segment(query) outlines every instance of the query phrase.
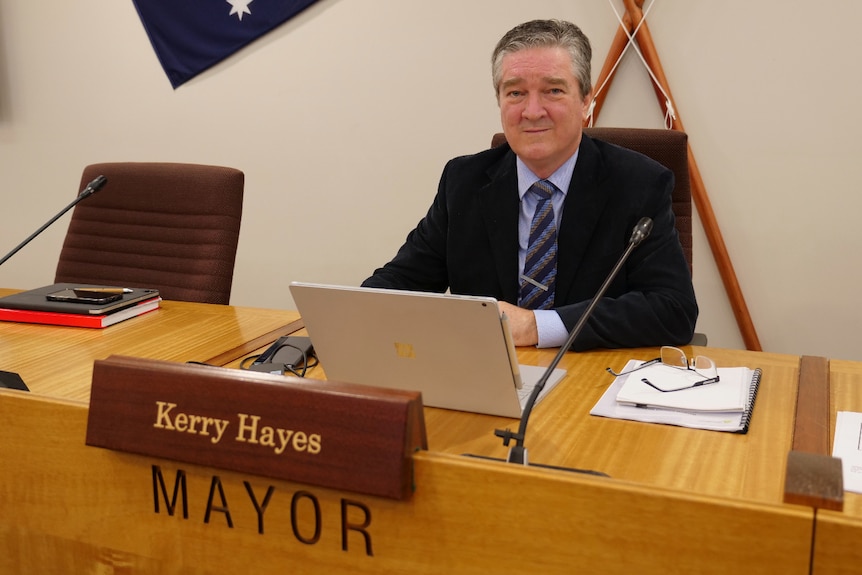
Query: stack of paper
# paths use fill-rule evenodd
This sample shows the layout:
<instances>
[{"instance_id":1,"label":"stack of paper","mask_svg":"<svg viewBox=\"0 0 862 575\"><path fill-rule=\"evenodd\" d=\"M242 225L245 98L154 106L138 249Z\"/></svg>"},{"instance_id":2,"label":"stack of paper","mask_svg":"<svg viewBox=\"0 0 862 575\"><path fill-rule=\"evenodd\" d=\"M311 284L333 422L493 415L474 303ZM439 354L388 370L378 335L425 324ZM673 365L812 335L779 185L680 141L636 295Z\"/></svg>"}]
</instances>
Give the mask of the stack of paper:
<instances>
[{"instance_id":1,"label":"stack of paper","mask_svg":"<svg viewBox=\"0 0 862 575\"><path fill-rule=\"evenodd\" d=\"M841 459L842 465L843 484L846 491L862 493L862 413L854 412L838 411L834 435L832 456Z\"/></svg>"},{"instance_id":2,"label":"stack of paper","mask_svg":"<svg viewBox=\"0 0 862 575\"><path fill-rule=\"evenodd\" d=\"M616 378L591 411L592 415L713 430L743 433L747 432L761 376L760 369L751 370L745 367L718 368L719 382L667 392L660 391L641 381L646 378L653 382L661 382L663 377L676 376L677 368L656 364ZM637 367L641 362L632 359L625 367L624 372Z\"/></svg>"}]
</instances>

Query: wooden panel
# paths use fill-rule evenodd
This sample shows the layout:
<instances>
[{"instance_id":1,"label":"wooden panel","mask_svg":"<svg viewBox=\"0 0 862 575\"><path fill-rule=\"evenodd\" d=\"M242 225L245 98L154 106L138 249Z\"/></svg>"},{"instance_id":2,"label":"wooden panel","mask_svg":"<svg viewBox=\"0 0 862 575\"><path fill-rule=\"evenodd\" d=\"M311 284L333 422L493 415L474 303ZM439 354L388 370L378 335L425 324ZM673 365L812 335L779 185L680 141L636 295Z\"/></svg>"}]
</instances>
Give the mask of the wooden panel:
<instances>
[{"instance_id":1,"label":"wooden panel","mask_svg":"<svg viewBox=\"0 0 862 575\"><path fill-rule=\"evenodd\" d=\"M819 510L816 517L816 536L814 550L812 575L833 575L855 573L859 573L862 562L862 547L859 543L862 536L862 521L858 515L850 516L838 512Z\"/></svg>"},{"instance_id":2,"label":"wooden panel","mask_svg":"<svg viewBox=\"0 0 862 575\"><path fill-rule=\"evenodd\" d=\"M841 461L830 456L829 426L830 382L829 360L823 357L803 356L800 361L792 450L788 455L784 498L785 502L819 508L838 510L843 509L843 485Z\"/></svg>"},{"instance_id":3,"label":"wooden panel","mask_svg":"<svg viewBox=\"0 0 862 575\"><path fill-rule=\"evenodd\" d=\"M124 572L201 574L247 572L252 565L254 573L528 573L725 573L730 572L808 574L812 512L803 508L707 497L616 480L512 466L426 452L415 455L416 494L407 502L357 495L84 446L87 405L46 399L22 392L0 391L0 417L6 429L0 448L1 459L17 463L0 468L0 535L5 551L0 556L0 571L19 574Z\"/></svg>"},{"instance_id":4,"label":"wooden panel","mask_svg":"<svg viewBox=\"0 0 862 575\"><path fill-rule=\"evenodd\" d=\"M793 450L809 453L824 455L831 453L831 447L828 428L829 420L830 383L829 360L823 357L803 356L800 360L800 370L798 396L796 404L796 415L793 439Z\"/></svg>"},{"instance_id":5,"label":"wooden panel","mask_svg":"<svg viewBox=\"0 0 862 575\"><path fill-rule=\"evenodd\" d=\"M862 546L858 545L862 537L862 494L845 491L843 512L821 510L817 512L815 549L812 574L819 575L858 573L862 564ZM862 362L854 362L834 359L830 362L830 380L831 400L829 410L829 425L828 429L830 452L834 437L834 431L838 411L862 412Z\"/></svg>"}]
</instances>

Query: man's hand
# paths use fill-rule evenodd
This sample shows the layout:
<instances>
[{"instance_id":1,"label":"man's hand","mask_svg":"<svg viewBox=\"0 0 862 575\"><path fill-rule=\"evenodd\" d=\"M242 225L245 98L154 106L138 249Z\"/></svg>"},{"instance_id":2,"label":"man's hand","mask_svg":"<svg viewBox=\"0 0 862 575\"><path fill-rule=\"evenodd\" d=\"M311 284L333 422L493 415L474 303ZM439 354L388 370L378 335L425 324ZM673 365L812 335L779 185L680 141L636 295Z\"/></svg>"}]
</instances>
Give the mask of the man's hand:
<instances>
[{"instance_id":1,"label":"man's hand","mask_svg":"<svg viewBox=\"0 0 862 575\"><path fill-rule=\"evenodd\" d=\"M513 342L515 346L533 346L538 344L538 334L535 316L533 311L517 307L501 300L498 304L501 312L505 313L508 319L511 333L513 338Z\"/></svg>"}]
</instances>

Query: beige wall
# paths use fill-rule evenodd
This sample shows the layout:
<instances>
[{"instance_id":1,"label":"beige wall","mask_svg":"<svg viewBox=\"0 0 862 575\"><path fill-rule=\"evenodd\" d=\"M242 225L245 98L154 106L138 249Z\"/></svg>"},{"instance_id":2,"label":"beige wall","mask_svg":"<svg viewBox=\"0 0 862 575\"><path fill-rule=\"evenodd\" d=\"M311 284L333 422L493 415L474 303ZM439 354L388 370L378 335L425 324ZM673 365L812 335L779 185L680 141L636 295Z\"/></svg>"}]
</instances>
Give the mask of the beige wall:
<instances>
[{"instance_id":1,"label":"beige wall","mask_svg":"<svg viewBox=\"0 0 862 575\"><path fill-rule=\"evenodd\" d=\"M451 157L481 150L500 125L489 77L488 55L500 35L518 22L538 17L561 17L578 22L594 42L594 80L599 74L617 25L612 8L606 0L324 0L259 41L174 92L161 69L130 0L3 0L0 4L0 190L5 208L0 219L0 254L10 250L74 197L83 165L101 161L181 161L232 165L247 173L245 207L232 304L291 309L287 285L292 280L357 284L393 253L430 204L443 163ZM862 179L856 134L862 128L857 31L862 4L852 0L820 2L658 0L648 21L764 350L862 360L858 334L862 312L857 304L862 240L858 225ZM660 127L663 121L642 65L629 53L619 70L597 125ZM703 233L695 236L695 285L702 311L698 327L716 347L742 347L742 342ZM0 268L0 286L31 288L50 283L69 215Z\"/></svg>"}]
</instances>

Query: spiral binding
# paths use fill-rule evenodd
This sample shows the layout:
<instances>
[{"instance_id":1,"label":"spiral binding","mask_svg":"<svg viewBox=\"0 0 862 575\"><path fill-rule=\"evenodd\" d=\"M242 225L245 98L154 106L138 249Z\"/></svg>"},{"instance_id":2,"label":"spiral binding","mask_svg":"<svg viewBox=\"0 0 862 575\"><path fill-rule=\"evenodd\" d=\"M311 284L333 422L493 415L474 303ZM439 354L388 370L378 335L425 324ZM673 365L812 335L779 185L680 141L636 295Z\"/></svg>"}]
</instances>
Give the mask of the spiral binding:
<instances>
[{"instance_id":1,"label":"spiral binding","mask_svg":"<svg viewBox=\"0 0 862 575\"><path fill-rule=\"evenodd\" d=\"M761 368L757 368L753 370L751 385L750 384L748 401L744 412L742 416L741 425L740 429L734 433L744 434L748 432L750 422L756 398L759 388L762 372Z\"/></svg>"}]
</instances>

